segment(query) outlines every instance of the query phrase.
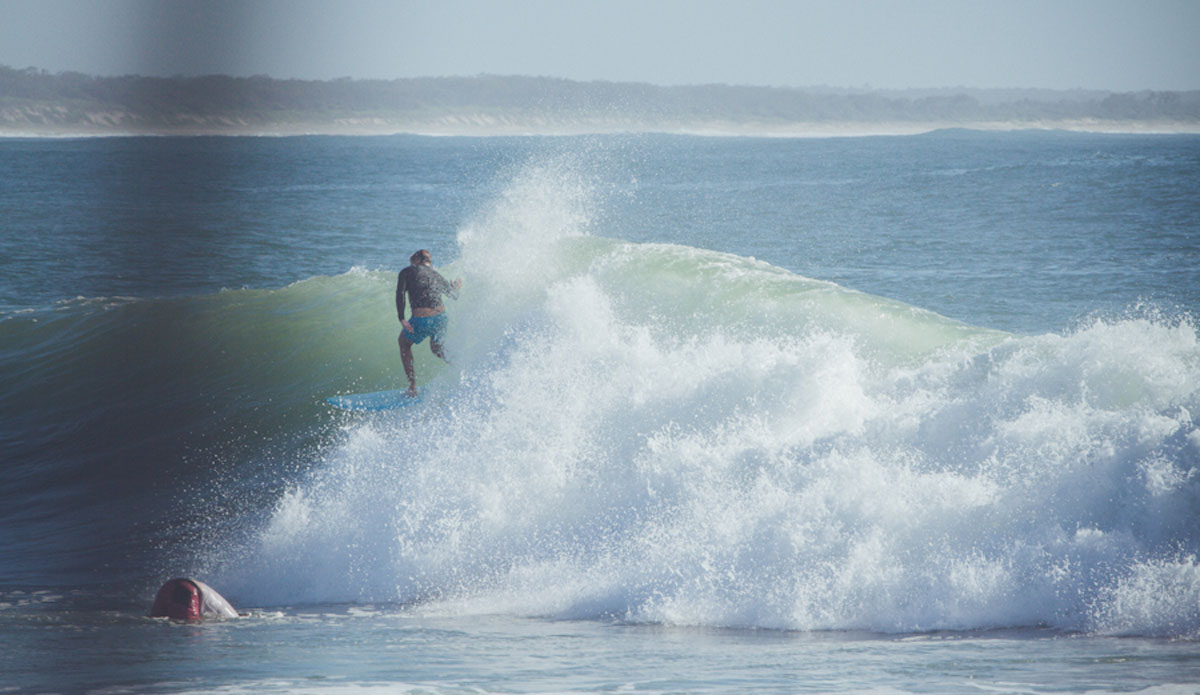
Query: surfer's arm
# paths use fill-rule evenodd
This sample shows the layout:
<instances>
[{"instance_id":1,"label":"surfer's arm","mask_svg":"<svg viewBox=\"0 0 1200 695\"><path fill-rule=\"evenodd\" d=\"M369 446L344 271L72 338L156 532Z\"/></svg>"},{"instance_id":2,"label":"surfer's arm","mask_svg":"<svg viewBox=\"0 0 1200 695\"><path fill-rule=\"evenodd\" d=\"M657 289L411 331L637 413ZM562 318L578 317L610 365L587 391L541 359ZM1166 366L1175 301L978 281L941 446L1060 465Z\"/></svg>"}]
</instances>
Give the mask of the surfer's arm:
<instances>
[{"instance_id":1,"label":"surfer's arm","mask_svg":"<svg viewBox=\"0 0 1200 695\"><path fill-rule=\"evenodd\" d=\"M405 308L406 276L402 270L398 276L395 300L398 318L403 325L405 322L405 315L404 317Z\"/></svg>"},{"instance_id":2,"label":"surfer's arm","mask_svg":"<svg viewBox=\"0 0 1200 695\"><path fill-rule=\"evenodd\" d=\"M439 274L439 277L442 281L442 293L453 299L457 300L462 283L462 279L456 279L453 281L447 281L444 277Z\"/></svg>"}]
</instances>

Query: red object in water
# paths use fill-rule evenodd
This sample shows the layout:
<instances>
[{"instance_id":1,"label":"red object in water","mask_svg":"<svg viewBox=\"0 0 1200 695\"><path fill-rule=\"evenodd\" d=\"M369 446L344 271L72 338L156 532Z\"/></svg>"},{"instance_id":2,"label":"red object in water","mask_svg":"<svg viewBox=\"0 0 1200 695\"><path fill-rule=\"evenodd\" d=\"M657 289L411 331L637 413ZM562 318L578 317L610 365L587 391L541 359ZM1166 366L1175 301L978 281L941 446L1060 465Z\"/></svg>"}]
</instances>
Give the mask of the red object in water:
<instances>
[{"instance_id":1,"label":"red object in water","mask_svg":"<svg viewBox=\"0 0 1200 695\"><path fill-rule=\"evenodd\" d=\"M165 583L158 591L150 613L150 617L165 617L177 620L199 620L207 618L221 618L238 617L236 610L217 592L202 582L185 578L176 578Z\"/></svg>"}]
</instances>

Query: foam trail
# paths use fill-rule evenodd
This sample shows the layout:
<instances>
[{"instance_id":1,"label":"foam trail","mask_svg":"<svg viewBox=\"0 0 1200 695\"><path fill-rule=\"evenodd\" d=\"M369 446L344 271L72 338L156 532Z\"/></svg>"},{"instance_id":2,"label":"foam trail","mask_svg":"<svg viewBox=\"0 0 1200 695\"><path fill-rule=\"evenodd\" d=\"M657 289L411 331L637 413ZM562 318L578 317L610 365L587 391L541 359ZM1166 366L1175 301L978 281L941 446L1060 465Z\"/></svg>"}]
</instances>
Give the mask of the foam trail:
<instances>
[{"instance_id":1,"label":"foam trail","mask_svg":"<svg viewBox=\"0 0 1200 695\"><path fill-rule=\"evenodd\" d=\"M918 309L797 276L753 260L678 246L636 245L587 235L597 201L579 179L543 161L519 175L495 204L462 232L460 269L471 284L455 313L459 359L433 386L441 400L425 409L351 422L311 478L284 496L240 558L225 561L221 583L247 604L320 601L422 601L425 609L797 629L931 630L1041 625L1070 630L1200 637L1200 432L1192 419L1200 407L1200 342L1192 321L1148 317L1093 322L1067 334L1021 337L966 326Z\"/></svg>"}]
</instances>

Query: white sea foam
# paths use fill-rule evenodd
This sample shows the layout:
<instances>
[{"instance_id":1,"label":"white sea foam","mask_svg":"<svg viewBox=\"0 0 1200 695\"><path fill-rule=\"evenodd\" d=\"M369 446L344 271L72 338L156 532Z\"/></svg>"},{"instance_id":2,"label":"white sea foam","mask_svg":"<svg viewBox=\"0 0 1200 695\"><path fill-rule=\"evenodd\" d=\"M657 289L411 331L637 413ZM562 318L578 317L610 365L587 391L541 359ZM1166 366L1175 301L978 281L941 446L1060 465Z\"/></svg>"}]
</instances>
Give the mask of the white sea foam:
<instances>
[{"instance_id":1,"label":"white sea foam","mask_svg":"<svg viewBox=\"0 0 1200 695\"><path fill-rule=\"evenodd\" d=\"M596 202L589 187L560 163L544 162L520 174L494 205L460 233L461 259L454 266L470 283L456 314L456 364L431 384L428 405L350 423L312 478L284 496L245 556L219 580L246 605L286 602L373 601L423 602L430 610L623 619L671 624L908 631L1038 625L1107 633L1197 636L1200 628L1200 436L1193 418L1200 408L1200 343L1190 322L1142 319L1098 321L1061 335L1020 337L973 328L909 307L792 275L755 261L683 247L639 246L587 236Z\"/></svg>"}]
</instances>

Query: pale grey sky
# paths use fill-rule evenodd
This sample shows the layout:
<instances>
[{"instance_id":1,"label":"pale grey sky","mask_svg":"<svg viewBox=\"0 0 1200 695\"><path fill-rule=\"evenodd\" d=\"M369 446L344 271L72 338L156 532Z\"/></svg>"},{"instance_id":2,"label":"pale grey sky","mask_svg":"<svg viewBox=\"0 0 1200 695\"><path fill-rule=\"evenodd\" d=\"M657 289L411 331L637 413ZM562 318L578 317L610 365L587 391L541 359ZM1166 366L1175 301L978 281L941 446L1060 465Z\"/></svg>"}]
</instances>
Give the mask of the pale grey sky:
<instances>
[{"instance_id":1,"label":"pale grey sky","mask_svg":"<svg viewBox=\"0 0 1200 695\"><path fill-rule=\"evenodd\" d=\"M156 0L0 0L0 64L103 75L262 74L283 78L382 78L488 74L553 76L581 80L637 81L659 84L727 84L896 88L919 87L1014 87L1110 89L1119 91L1200 89L1200 0L595 0Z\"/></svg>"}]
</instances>

